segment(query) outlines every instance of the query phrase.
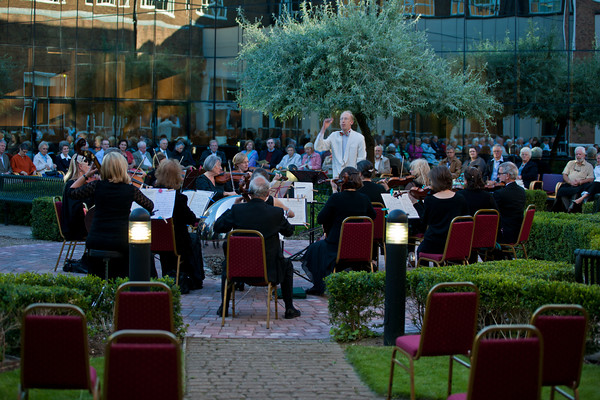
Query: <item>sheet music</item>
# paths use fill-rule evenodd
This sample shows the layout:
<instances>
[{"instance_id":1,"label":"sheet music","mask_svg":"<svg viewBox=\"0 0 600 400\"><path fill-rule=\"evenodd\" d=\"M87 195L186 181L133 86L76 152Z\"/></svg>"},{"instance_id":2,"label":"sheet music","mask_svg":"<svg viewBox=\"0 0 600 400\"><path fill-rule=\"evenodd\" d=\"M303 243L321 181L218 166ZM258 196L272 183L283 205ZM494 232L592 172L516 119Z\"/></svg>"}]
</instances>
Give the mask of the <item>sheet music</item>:
<instances>
[{"instance_id":1,"label":"sheet music","mask_svg":"<svg viewBox=\"0 0 600 400\"><path fill-rule=\"evenodd\" d=\"M398 197L394 197L388 193L382 193L382 197L384 201L386 208L388 208L388 213L392 210L399 209L405 212L409 219L418 219L419 216L410 199L407 191L403 191L403 195Z\"/></svg>"},{"instance_id":2,"label":"sheet music","mask_svg":"<svg viewBox=\"0 0 600 400\"><path fill-rule=\"evenodd\" d=\"M292 186L292 182L288 180L289 181L275 181L271 182L271 186L269 192L271 196L279 198L283 198L285 195L288 189Z\"/></svg>"},{"instance_id":3,"label":"sheet music","mask_svg":"<svg viewBox=\"0 0 600 400\"><path fill-rule=\"evenodd\" d=\"M151 219L165 219L172 218L176 191L171 189L149 188L141 188L140 191L154 203L154 210ZM131 207L131 211L137 208L142 208L137 203L133 202Z\"/></svg>"},{"instance_id":4,"label":"sheet music","mask_svg":"<svg viewBox=\"0 0 600 400\"><path fill-rule=\"evenodd\" d=\"M313 201L313 182L294 182L294 198L305 198L307 202L312 203Z\"/></svg>"},{"instance_id":5,"label":"sheet music","mask_svg":"<svg viewBox=\"0 0 600 400\"><path fill-rule=\"evenodd\" d=\"M196 216L197 218L201 217L208 206L212 198L216 192L211 191L195 190L187 190L182 193L187 196L188 200L187 205Z\"/></svg>"},{"instance_id":6,"label":"sheet music","mask_svg":"<svg viewBox=\"0 0 600 400\"><path fill-rule=\"evenodd\" d=\"M288 217L288 220L291 225L304 225L307 223L306 212L306 199L304 198L296 199L298 198L281 198L277 200L279 200L295 214L293 218Z\"/></svg>"}]
</instances>

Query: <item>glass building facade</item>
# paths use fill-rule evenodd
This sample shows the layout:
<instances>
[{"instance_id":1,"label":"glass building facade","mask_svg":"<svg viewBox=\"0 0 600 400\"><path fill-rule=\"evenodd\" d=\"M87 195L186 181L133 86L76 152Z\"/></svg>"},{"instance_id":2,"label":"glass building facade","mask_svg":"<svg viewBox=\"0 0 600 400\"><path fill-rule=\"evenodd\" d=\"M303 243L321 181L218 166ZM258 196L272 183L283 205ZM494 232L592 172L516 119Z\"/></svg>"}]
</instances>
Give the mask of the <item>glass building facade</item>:
<instances>
[{"instance_id":1,"label":"glass building facade","mask_svg":"<svg viewBox=\"0 0 600 400\"><path fill-rule=\"evenodd\" d=\"M222 0L0 0L0 128L6 135L19 134L38 143L42 138L57 142L70 133L84 131L95 136L122 138L145 136L155 140L164 135L172 139L183 136L199 147L214 138L224 145L236 146L241 141L252 138L260 142L271 136L282 138L283 145L290 137L301 143L314 137L321 125L316 115L308 115L300 119L280 121L258 113L240 109L235 101L236 73L232 64L244 35L235 21L240 7L251 21L260 17L267 26L284 8L295 12L299 7L298 1ZM525 34L532 20L543 31L556 31L560 37L555 50L571 57L576 52L593 52L599 25L600 2L592 0L491 0L406 0L407 14L421 16L417 27L426 31L431 44L442 57L465 58L482 40L517 40ZM483 128L468 120L455 124L426 115L410 115L406 117L372 121L372 130L387 137L394 134L406 135L410 139L420 135L431 135L459 139L482 134ZM493 134L511 137L553 136L554 126L543 121L509 116L491 129ZM596 126L569 126L570 142L596 143Z\"/></svg>"}]
</instances>

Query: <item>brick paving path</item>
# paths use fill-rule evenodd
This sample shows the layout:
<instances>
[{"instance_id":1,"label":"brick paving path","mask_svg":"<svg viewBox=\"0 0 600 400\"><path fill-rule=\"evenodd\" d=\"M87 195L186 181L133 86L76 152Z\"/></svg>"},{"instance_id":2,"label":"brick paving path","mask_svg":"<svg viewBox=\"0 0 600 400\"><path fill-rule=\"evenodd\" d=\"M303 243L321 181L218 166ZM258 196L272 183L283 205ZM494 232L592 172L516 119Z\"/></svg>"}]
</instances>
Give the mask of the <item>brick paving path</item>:
<instances>
[{"instance_id":1,"label":"brick paving path","mask_svg":"<svg viewBox=\"0 0 600 400\"><path fill-rule=\"evenodd\" d=\"M331 341L329 333L330 328L326 297L309 296L305 299L294 299L295 307L302 311L302 317L291 320L283 319L283 301L279 301L280 318L276 321L272 312L271 329L266 329L266 288L254 288L236 293L236 318L226 317L225 325L221 328L221 318L215 314L221 301L220 276L213 276L208 270L204 288L182 296L182 312L184 321L188 326L185 344L187 384L186 399L262 399L268 397L279 399L341 399L376 398L360 381L346 360L339 345ZM44 242L0 247L0 273L19 273L28 271L52 274L61 243ZM285 248L292 255L306 246L308 241L286 241ZM294 287L310 288L312 284L295 275ZM11 227L0 226L0 236L11 236ZM205 254L222 254L222 249L203 248ZM414 331L407 316L406 332ZM76 251L76 259L81 255L82 247ZM12 227L22 235L23 228ZM62 273L62 264L56 273ZM294 263L297 270L300 263ZM383 267L383 257L379 262Z\"/></svg>"}]
</instances>

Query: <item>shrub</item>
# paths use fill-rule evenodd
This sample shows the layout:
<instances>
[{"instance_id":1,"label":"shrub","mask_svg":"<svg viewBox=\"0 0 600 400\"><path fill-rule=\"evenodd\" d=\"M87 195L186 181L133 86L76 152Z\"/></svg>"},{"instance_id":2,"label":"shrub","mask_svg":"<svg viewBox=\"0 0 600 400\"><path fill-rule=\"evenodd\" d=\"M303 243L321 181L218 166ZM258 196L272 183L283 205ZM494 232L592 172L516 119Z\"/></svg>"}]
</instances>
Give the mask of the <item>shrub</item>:
<instances>
[{"instance_id":1,"label":"shrub","mask_svg":"<svg viewBox=\"0 0 600 400\"><path fill-rule=\"evenodd\" d=\"M598 249L598 245L600 238L600 215L596 214L575 214L540 212L536 212L529 240L526 246L529 257L539 259L554 261L574 262L574 250L578 248L591 249Z\"/></svg>"},{"instance_id":2,"label":"shrub","mask_svg":"<svg viewBox=\"0 0 600 400\"><path fill-rule=\"evenodd\" d=\"M482 263L465 266L453 266L438 268L417 268L407 273L407 291L415 301L417 309L414 322L417 326L421 325L428 292L436 283L447 282L469 281L478 286L480 293L479 329L491 324L527 323L535 310L543 304L581 304L590 314L590 335L595 340L599 340L598 324L600 320L600 287L575 283L572 264L526 260L513 260Z\"/></svg>"},{"instance_id":3,"label":"shrub","mask_svg":"<svg viewBox=\"0 0 600 400\"><path fill-rule=\"evenodd\" d=\"M0 223L5 223L6 218L10 224L27 226L31 225L31 215L32 205L28 203L14 203L0 202L0 216L4 217Z\"/></svg>"},{"instance_id":4,"label":"shrub","mask_svg":"<svg viewBox=\"0 0 600 400\"><path fill-rule=\"evenodd\" d=\"M61 241L61 239L53 203L53 197L40 197L33 200L31 212L31 218L32 234L35 238L43 240Z\"/></svg>"},{"instance_id":5,"label":"shrub","mask_svg":"<svg viewBox=\"0 0 600 400\"><path fill-rule=\"evenodd\" d=\"M326 287L329 295L328 302L331 325L332 323L331 334L336 340L343 341L355 340L374 335L369 326L372 320L383 315L383 311L385 288L385 274L381 272L372 273L362 272L343 272L332 274L325 278Z\"/></svg>"},{"instance_id":6,"label":"shrub","mask_svg":"<svg viewBox=\"0 0 600 400\"><path fill-rule=\"evenodd\" d=\"M541 190L526 190L526 205L535 204L536 211L546 211L547 195L545 191Z\"/></svg>"},{"instance_id":7,"label":"shrub","mask_svg":"<svg viewBox=\"0 0 600 400\"><path fill-rule=\"evenodd\" d=\"M88 328L90 336L107 337L111 332L112 317L116 290L120 284L124 283L128 279L118 279L110 282L105 286L105 281L98 277L92 276L79 277L59 274L48 274L25 273L16 275L10 274L0 274L0 361L5 351L11 354L19 354L19 330L23 309L30 304L38 302L47 303L67 303L76 305L83 310L88 320ZM180 293L172 278L157 279L172 288L173 295L175 332L181 339L185 334L185 328L181 314Z\"/></svg>"}]
</instances>

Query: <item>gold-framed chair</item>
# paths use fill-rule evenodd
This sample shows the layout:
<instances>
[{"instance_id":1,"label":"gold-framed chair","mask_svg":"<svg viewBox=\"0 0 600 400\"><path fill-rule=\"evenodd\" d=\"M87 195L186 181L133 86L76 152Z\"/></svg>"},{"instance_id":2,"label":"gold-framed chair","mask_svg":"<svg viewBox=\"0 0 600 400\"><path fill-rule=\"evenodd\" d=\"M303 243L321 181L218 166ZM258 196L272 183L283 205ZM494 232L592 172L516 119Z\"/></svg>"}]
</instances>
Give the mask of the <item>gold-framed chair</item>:
<instances>
[{"instance_id":1,"label":"gold-framed chair","mask_svg":"<svg viewBox=\"0 0 600 400\"><path fill-rule=\"evenodd\" d=\"M432 262L437 266L448 264L449 262L465 264L468 264L472 246L474 226L474 219L470 216L457 216L451 222L446 241L443 253L439 254L431 253L420 253L416 263L417 267L423 262Z\"/></svg>"},{"instance_id":2,"label":"gold-framed chair","mask_svg":"<svg viewBox=\"0 0 600 400\"><path fill-rule=\"evenodd\" d=\"M85 240L67 240L62 230L62 206L63 206L61 198L58 196L53 197L53 204L57 223L60 235L63 241L57 260L54 271L57 271L58 266L60 262L65 246L67 246L67 250L65 254L65 261L73 256L76 246L81 245L85 246L86 243Z\"/></svg>"},{"instance_id":3,"label":"gold-framed chair","mask_svg":"<svg viewBox=\"0 0 600 400\"><path fill-rule=\"evenodd\" d=\"M520 230L517 241L514 243L497 243L500 245L504 252L512 253L515 259L517 258L516 249L519 248L523 251L526 260L528 258L525 245L529 238L531 230L536 209L535 210L535 205L531 204L526 208L525 214Z\"/></svg>"},{"instance_id":4,"label":"gold-framed chair","mask_svg":"<svg viewBox=\"0 0 600 400\"><path fill-rule=\"evenodd\" d=\"M373 273L372 253L373 249L374 223L370 217L366 216L350 216L343 219L335 265L333 272L339 271L343 266L348 265L352 267L360 266L364 265Z\"/></svg>"}]
</instances>

